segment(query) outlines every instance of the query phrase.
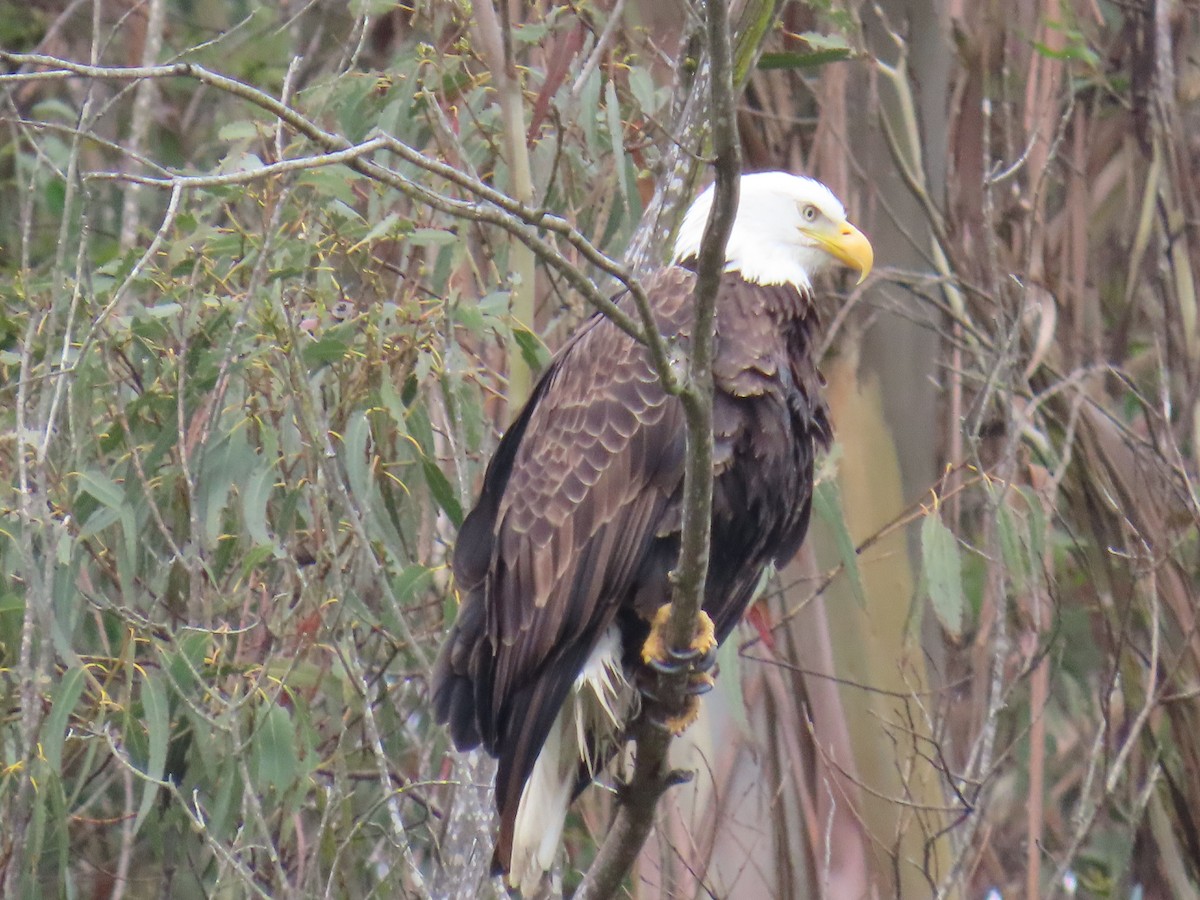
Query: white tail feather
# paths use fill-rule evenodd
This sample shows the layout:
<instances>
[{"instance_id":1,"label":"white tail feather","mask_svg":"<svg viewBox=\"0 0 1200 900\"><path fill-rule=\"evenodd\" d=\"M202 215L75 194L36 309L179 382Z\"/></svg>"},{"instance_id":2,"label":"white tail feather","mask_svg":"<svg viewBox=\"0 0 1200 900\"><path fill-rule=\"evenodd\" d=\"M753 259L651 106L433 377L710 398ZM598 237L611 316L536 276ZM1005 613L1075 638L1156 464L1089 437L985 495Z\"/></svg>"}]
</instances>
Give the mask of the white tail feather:
<instances>
[{"instance_id":1,"label":"white tail feather","mask_svg":"<svg viewBox=\"0 0 1200 900\"><path fill-rule=\"evenodd\" d=\"M543 876L552 866L559 847L581 759L594 775L598 760L592 755L596 746L617 736L625 723L634 694L625 678L621 662L622 652L619 628L615 624L610 626L592 651L576 679L572 690L554 722L522 792L515 819L509 883L528 897L534 894Z\"/></svg>"}]
</instances>

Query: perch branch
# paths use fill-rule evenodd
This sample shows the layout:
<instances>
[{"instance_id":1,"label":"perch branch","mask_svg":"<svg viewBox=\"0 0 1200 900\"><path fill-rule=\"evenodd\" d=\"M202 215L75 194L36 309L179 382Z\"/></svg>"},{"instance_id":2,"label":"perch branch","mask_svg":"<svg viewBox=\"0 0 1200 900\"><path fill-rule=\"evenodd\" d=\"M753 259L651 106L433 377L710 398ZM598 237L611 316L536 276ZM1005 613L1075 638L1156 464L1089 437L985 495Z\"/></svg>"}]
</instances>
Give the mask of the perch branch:
<instances>
[{"instance_id":1,"label":"perch branch","mask_svg":"<svg viewBox=\"0 0 1200 900\"><path fill-rule=\"evenodd\" d=\"M712 492L712 363L715 308L727 241L737 206L740 163L727 0L706 0L706 36L711 62L711 112L716 174L715 197L703 239L695 292L695 315L688 378L680 395L687 424L683 522L679 565L673 574L674 588L667 631L672 646L681 649L691 644L708 572ZM632 728L638 747L631 780L623 790L615 821L577 893L579 900L600 900L614 895L632 866L651 829L658 800L667 789L681 780L681 774L670 771L667 758L672 736L649 718L647 701ZM683 671L659 678L658 701L669 711L682 711L688 674Z\"/></svg>"}]
</instances>

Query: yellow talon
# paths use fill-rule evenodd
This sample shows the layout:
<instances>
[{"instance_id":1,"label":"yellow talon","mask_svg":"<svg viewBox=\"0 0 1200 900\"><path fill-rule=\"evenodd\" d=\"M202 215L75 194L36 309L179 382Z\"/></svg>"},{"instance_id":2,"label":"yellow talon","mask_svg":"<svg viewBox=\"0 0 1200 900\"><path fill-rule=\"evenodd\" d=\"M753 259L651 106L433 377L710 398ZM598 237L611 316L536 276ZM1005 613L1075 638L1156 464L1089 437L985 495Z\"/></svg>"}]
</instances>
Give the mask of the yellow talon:
<instances>
[{"instance_id":1,"label":"yellow talon","mask_svg":"<svg viewBox=\"0 0 1200 900\"><path fill-rule=\"evenodd\" d=\"M697 615L697 629L696 636L692 644L692 648L703 657L718 647L715 631L715 625L707 613L702 610Z\"/></svg>"},{"instance_id":2,"label":"yellow talon","mask_svg":"<svg viewBox=\"0 0 1200 900\"><path fill-rule=\"evenodd\" d=\"M700 708L699 697L690 696L685 699L684 709L679 715L666 718L662 724L676 737L680 736L698 719Z\"/></svg>"},{"instance_id":3,"label":"yellow talon","mask_svg":"<svg viewBox=\"0 0 1200 900\"><path fill-rule=\"evenodd\" d=\"M650 664L656 661L665 663L670 661L673 655L663 633L671 615L671 604L663 604L657 611L651 623L651 628L642 650L643 663ZM707 656L717 645L714 623L705 611L701 610L697 613L695 635L689 649L698 657Z\"/></svg>"},{"instance_id":4,"label":"yellow talon","mask_svg":"<svg viewBox=\"0 0 1200 900\"><path fill-rule=\"evenodd\" d=\"M662 632L668 622L671 608L670 604L664 604L657 611L651 623L651 628L642 650L642 659L644 663L649 664L654 661L666 658L667 654L667 646L663 639Z\"/></svg>"},{"instance_id":5,"label":"yellow talon","mask_svg":"<svg viewBox=\"0 0 1200 900\"><path fill-rule=\"evenodd\" d=\"M714 673L705 670L713 664L713 652L717 646L715 627L710 617L702 610L697 614L693 639L685 651L674 651L664 634L671 614L671 604L665 604L657 610L651 622L650 632L643 646L641 655L644 664L662 674L686 672L688 681L682 706L677 714L654 719L676 736L680 735L698 718L700 706L698 696L711 690L715 684Z\"/></svg>"}]
</instances>

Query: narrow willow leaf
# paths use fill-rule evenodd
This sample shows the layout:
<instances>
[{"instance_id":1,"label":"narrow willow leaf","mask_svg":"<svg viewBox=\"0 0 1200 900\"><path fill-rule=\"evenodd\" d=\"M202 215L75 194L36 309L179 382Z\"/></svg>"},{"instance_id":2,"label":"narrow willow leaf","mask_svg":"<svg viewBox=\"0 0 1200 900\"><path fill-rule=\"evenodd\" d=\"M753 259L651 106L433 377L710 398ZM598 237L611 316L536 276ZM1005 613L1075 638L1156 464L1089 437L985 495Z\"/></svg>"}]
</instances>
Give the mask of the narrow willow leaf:
<instances>
[{"instance_id":1,"label":"narrow willow leaf","mask_svg":"<svg viewBox=\"0 0 1200 900\"><path fill-rule=\"evenodd\" d=\"M393 583L393 591L399 603L403 605L411 601L420 594L427 590L432 583L433 577L433 570L423 565L415 564L406 567Z\"/></svg>"},{"instance_id":2,"label":"narrow willow leaf","mask_svg":"<svg viewBox=\"0 0 1200 900\"><path fill-rule=\"evenodd\" d=\"M351 490L365 511L369 513L369 504L371 499L371 487L373 480L369 464L370 448L370 426L365 412L359 410L350 417L345 430L343 441L345 455L344 462Z\"/></svg>"},{"instance_id":3,"label":"narrow willow leaf","mask_svg":"<svg viewBox=\"0 0 1200 900\"><path fill-rule=\"evenodd\" d=\"M1022 533L1024 523L1007 502L1002 500L997 507L997 527L1002 556L1010 579L1015 590L1022 593L1028 588L1027 567L1028 559L1025 547L1027 543Z\"/></svg>"},{"instance_id":4,"label":"narrow willow leaf","mask_svg":"<svg viewBox=\"0 0 1200 900\"><path fill-rule=\"evenodd\" d=\"M613 162L617 175L620 195L627 208L629 193L626 172L623 132L620 113L620 109L614 83L610 78L605 84L605 103L606 119L613 156Z\"/></svg>"},{"instance_id":5,"label":"narrow willow leaf","mask_svg":"<svg viewBox=\"0 0 1200 900\"><path fill-rule=\"evenodd\" d=\"M833 48L804 53L789 51L785 52L765 53L759 59L758 66L760 70L813 68L835 62L842 61L850 57L851 53L849 49Z\"/></svg>"},{"instance_id":6,"label":"narrow willow leaf","mask_svg":"<svg viewBox=\"0 0 1200 900\"><path fill-rule=\"evenodd\" d=\"M813 495L813 507L819 517L831 529L839 556L846 571L854 597L862 607L866 604L865 592L859 567L856 547L848 528L838 487L831 479L817 483Z\"/></svg>"},{"instance_id":7,"label":"narrow willow leaf","mask_svg":"<svg viewBox=\"0 0 1200 900\"><path fill-rule=\"evenodd\" d=\"M939 620L948 633L957 638L962 635L964 616L964 601L961 552L956 538L940 519L936 512L932 512L924 518L921 530L922 555L925 580L932 605Z\"/></svg>"},{"instance_id":8,"label":"narrow willow leaf","mask_svg":"<svg viewBox=\"0 0 1200 900\"><path fill-rule=\"evenodd\" d=\"M1028 532L1028 549L1030 561L1030 570L1033 586L1039 584L1047 546L1047 519L1045 510L1037 493L1029 488L1023 487L1018 489L1029 511Z\"/></svg>"},{"instance_id":9,"label":"narrow willow leaf","mask_svg":"<svg viewBox=\"0 0 1200 900\"><path fill-rule=\"evenodd\" d=\"M245 527L255 545L273 547L276 542L271 534L268 522L267 507L276 479L274 466L268 466L254 474L239 490Z\"/></svg>"},{"instance_id":10,"label":"narrow willow leaf","mask_svg":"<svg viewBox=\"0 0 1200 900\"><path fill-rule=\"evenodd\" d=\"M387 215L373 226L359 241L350 248L348 252L353 252L383 237L390 237L401 221L399 215L393 212Z\"/></svg>"},{"instance_id":11,"label":"narrow willow leaf","mask_svg":"<svg viewBox=\"0 0 1200 900\"><path fill-rule=\"evenodd\" d=\"M210 782L212 792L205 829L219 840L228 839L229 835L238 828L238 820L235 811L243 799L244 792L253 787L246 784L239 770L241 759L237 754L230 753L208 761L211 766ZM203 719L189 716L198 728L203 726Z\"/></svg>"},{"instance_id":12,"label":"narrow willow leaf","mask_svg":"<svg viewBox=\"0 0 1200 900\"><path fill-rule=\"evenodd\" d=\"M535 372L540 371L548 363L550 355L545 345L535 334L523 327L514 327L512 332L513 337L519 348L524 362Z\"/></svg>"},{"instance_id":13,"label":"narrow willow leaf","mask_svg":"<svg viewBox=\"0 0 1200 900\"><path fill-rule=\"evenodd\" d=\"M326 198L334 198L351 207L359 200L354 189L362 177L345 166L337 165L322 168L305 170L297 176L297 184L312 187L312 194ZM358 218L357 211L353 215Z\"/></svg>"},{"instance_id":14,"label":"narrow willow leaf","mask_svg":"<svg viewBox=\"0 0 1200 900\"><path fill-rule=\"evenodd\" d=\"M302 350L302 358L311 371L315 371L326 364L340 361L347 356L351 348L350 340L341 333L331 331L317 340L303 345Z\"/></svg>"},{"instance_id":15,"label":"narrow willow leaf","mask_svg":"<svg viewBox=\"0 0 1200 900\"><path fill-rule=\"evenodd\" d=\"M168 302L149 307L139 308L138 314L147 316L152 319L160 319L177 317L182 309L180 304L173 302Z\"/></svg>"},{"instance_id":16,"label":"narrow willow leaf","mask_svg":"<svg viewBox=\"0 0 1200 900\"><path fill-rule=\"evenodd\" d=\"M599 156L597 144L596 126L597 116L594 111L598 111L600 106L601 80L601 67L594 67L585 80L579 95L580 123L582 127L588 156L594 159Z\"/></svg>"},{"instance_id":17,"label":"narrow willow leaf","mask_svg":"<svg viewBox=\"0 0 1200 900\"><path fill-rule=\"evenodd\" d=\"M82 539L94 536L121 519L120 511L107 506L102 506L96 508L86 519L79 532L78 537ZM72 546L69 535L65 535L65 542L60 542L58 553L60 563L66 565L69 559Z\"/></svg>"},{"instance_id":18,"label":"narrow willow leaf","mask_svg":"<svg viewBox=\"0 0 1200 900\"><path fill-rule=\"evenodd\" d=\"M57 772L61 771L61 758L65 735L71 715L74 711L85 685L85 670L81 667L75 667L68 670L59 681L54 691L51 706L51 710L41 731L41 748L50 770Z\"/></svg>"},{"instance_id":19,"label":"narrow willow leaf","mask_svg":"<svg viewBox=\"0 0 1200 900\"><path fill-rule=\"evenodd\" d=\"M404 239L409 243L416 246L438 247L453 244L460 240L455 231L427 228L416 228Z\"/></svg>"},{"instance_id":20,"label":"narrow willow leaf","mask_svg":"<svg viewBox=\"0 0 1200 900\"><path fill-rule=\"evenodd\" d=\"M632 67L627 74L630 91L641 110L644 114L651 115L657 111L658 104L656 90L653 79L646 69L638 67Z\"/></svg>"},{"instance_id":21,"label":"narrow willow leaf","mask_svg":"<svg viewBox=\"0 0 1200 900\"><path fill-rule=\"evenodd\" d=\"M812 31L800 33L799 37L815 50L841 50L850 51L851 48L845 36L836 32L824 33Z\"/></svg>"},{"instance_id":22,"label":"narrow willow leaf","mask_svg":"<svg viewBox=\"0 0 1200 900\"><path fill-rule=\"evenodd\" d=\"M218 139L230 142L253 139L258 135L258 126L252 121L241 120L228 123L218 130Z\"/></svg>"},{"instance_id":23,"label":"narrow willow leaf","mask_svg":"<svg viewBox=\"0 0 1200 900\"><path fill-rule=\"evenodd\" d=\"M260 719L253 746L254 771L257 779L255 789L262 791L268 786L281 793L291 786L297 775L298 761L293 739L293 726L287 710L277 704L260 713Z\"/></svg>"},{"instance_id":24,"label":"narrow willow leaf","mask_svg":"<svg viewBox=\"0 0 1200 900\"><path fill-rule=\"evenodd\" d=\"M461 526L463 518L462 508L452 486L435 462L426 458L423 462L423 471L431 492L435 500L451 520L456 527Z\"/></svg>"},{"instance_id":25,"label":"narrow willow leaf","mask_svg":"<svg viewBox=\"0 0 1200 900\"><path fill-rule=\"evenodd\" d=\"M118 512L125 503L125 493L123 488L105 474L94 470L87 470L79 473L79 484L80 490L89 494L103 505Z\"/></svg>"},{"instance_id":26,"label":"narrow willow leaf","mask_svg":"<svg viewBox=\"0 0 1200 900\"><path fill-rule=\"evenodd\" d=\"M150 780L144 782L142 798L133 826L133 834L137 833L153 806L160 788L155 782L161 781L164 774L170 735L170 711L162 673L156 669L145 669L143 673L143 688L141 694L144 724L147 734L148 749L145 773Z\"/></svg>"}]
</instances>

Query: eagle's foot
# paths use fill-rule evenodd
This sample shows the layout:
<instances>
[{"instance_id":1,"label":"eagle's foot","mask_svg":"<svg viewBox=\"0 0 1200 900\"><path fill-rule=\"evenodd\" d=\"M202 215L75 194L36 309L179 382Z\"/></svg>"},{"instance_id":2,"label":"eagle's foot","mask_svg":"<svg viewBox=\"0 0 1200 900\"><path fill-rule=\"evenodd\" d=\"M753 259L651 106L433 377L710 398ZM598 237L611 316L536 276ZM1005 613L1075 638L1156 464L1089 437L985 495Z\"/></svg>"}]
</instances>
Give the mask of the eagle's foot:
<instances>
[{"instance_id":1,"label":"eagle's foot","mask_svg":"<svg viewBox=\"0 0 1200 900\"><path fill-rule=\"evenodd\" d=\"M690 697L697 697L709 693L715 686L715 680L717 672L715 668L711 671L700 671L691 673L685 688L685 694Z\"/></svg>"},{"instance_id":2,"label":"eagle's foot","mask_svg":"<svg viewBox=\"0 0 1200 900\"><path fill-rule=\"evenodd\" d=\"M666 638L665 633L671 610L670 604L664 604L656 613L651 623L651 629L642 649L642 660L646 667L637 676L638 687L642 694L652 701L652 707L646 711L655 725L678 736L695 721L699 713L699 696L712 690L714 686L717 643L714 624L704 610L698 613L692 642L684 650L676 650ZM687 682L683 690L682 705L678 699L668 700L660 696L661 684L658 675L675 675L686 672ZM670 713L663 707L671 707Z\"/></svg>"},{"instance_id":3,"label":"eagle's foot","mask_svg":"<svg viewBox=\"0 0 1200 900\"><path fill-rule=\"evenodd\" d=\"M669 732L676 737L680 736L698 719L700 708L699 697L695 695L689 695L684 698L683 704L678 713L670 714L665 714L665 711L652 711L648 712L651 722L657 727Z\"/></svg>"},{"instance_id":4,"label":"eagle's foot","mask_svg":"<svg viewBox=\"0 0 1200 900\"><path fill-rule=\"evenodd\" d=\"M716 677L719 673L719 667L714 666L709 670L690 673L683 692L685 697L697 697L708 693L715 687ZM661 704L664 700L660 693L660 683L655 671L651 669L642 669L635 674L634 679L635 686L640 694L651 701Z\"/></svg>"},{"instance_id":5,"label":"eagle's foot","mask_svg":"<svg viewBox=\"0 0 1200 900\"><path fill-rule=\"evenodd\" d=\"M714 625L707 613L701 610L697 614L695 635L689 647L681 651L672 647L663 633L669 620L671 608L669 603L660 607L651 623L651 629L642 649L642 662L661 674L673 674L686 670L696 673L703 673L712 668L716 660L717 644Z\"/></svg>"}]
</instances>

